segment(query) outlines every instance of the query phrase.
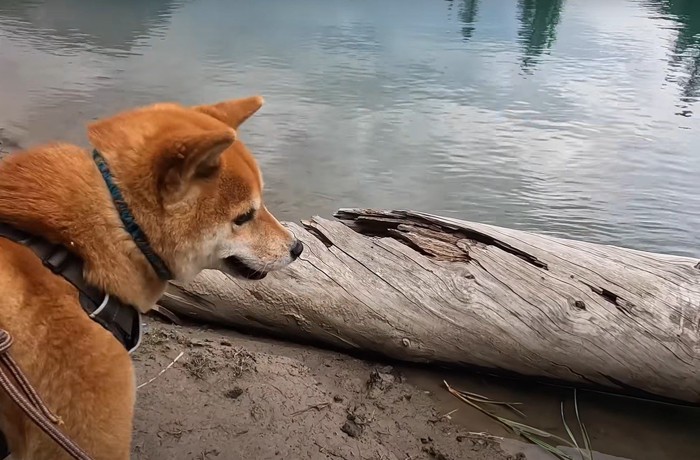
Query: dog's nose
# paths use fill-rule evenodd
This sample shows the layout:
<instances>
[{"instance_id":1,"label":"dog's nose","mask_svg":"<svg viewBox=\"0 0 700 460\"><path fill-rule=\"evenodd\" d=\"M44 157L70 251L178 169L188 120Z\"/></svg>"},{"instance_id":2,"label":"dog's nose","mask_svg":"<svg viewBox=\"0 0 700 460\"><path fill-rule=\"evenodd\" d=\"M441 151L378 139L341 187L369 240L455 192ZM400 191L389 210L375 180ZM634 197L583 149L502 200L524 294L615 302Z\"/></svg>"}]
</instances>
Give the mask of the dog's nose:
<instances>
[{"instance_id":1,"label":"dog's nose","mask_svg":"<svg viewBox=\"0 0 700 460\"><path fill-rule=\"evenodd\" d=\"M292 259L296 260L302 253L304 249L304 246L301 241L297 240L290 250L290 252Z\"/></svg>"}]
</instances>

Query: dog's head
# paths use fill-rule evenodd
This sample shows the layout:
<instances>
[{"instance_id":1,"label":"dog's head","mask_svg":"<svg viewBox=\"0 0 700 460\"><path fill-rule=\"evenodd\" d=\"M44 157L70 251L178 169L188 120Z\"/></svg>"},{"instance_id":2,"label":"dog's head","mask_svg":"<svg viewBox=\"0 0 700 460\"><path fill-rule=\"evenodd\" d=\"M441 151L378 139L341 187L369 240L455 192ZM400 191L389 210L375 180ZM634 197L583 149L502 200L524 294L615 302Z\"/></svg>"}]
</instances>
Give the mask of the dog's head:
<instances>
[{"instance_id":1,"label":"dog's head","mask_svg":"<svg viewBox=\"0 0 700 460\"><path fill-rule=\"evenodd\" d=\"M89 137L92 143L105 157L122 192L154 249L166 262L176 278L182 280L190 279L203 269L219 269L232 275L249 279L260 279L269 272L284 267L300 256L304 246L266 208L263 201L263 178L254 157L238 138L237 128L263 105L263 99L257 96L209 105L187 107L176 104L157 104L122 113L108 119L98 121L89 126Z\"/></svg>"}]
</instances>

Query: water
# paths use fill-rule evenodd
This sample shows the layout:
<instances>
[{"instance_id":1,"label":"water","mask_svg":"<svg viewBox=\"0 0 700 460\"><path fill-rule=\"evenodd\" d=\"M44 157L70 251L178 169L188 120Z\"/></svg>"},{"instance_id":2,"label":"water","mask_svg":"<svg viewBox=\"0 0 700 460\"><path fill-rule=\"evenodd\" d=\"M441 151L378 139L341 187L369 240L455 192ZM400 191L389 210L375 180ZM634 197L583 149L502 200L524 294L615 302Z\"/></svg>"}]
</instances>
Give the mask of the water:
<instances>
[{"instance_id":1,"label":"water","mask_svg":"<svg viewBox=\"0 0 700 460\"><path fill-rule=\"evenodd\" d=\"M166 99L195 104L260 93L268 103L240 132L263 165L269 206L283 219L302 219L314 214L328 215L342 206L408 208L568 237L700 258L700 2L693 0L378 0L260 0L256 2L221 0L0 0L0 136L7 149L60 138L85 145L85 122L133 106ZM692 458L700 449L693 430L699 426L698 412L636 405L617 406L596 398L588 425L613 432L593 436L599 450L629 458ZM558 396L552 395L534 406L558 409ZM517 396L534 404L540 397L524 390Z\"/></svg>"},{"instance_id":2,"label":"water","mask_svg":"<svg viewBox=\"0 0 700 460\"><path fill-rule=\"evenodd\" d=\"M286 220L329 214L343 206L409 208L563 236L681 255L700 256L700 112L700 1L511 0L465 1L414 0L271 0L252 2L225 0L93 0L0 0L0 136L22 145L58 138L84 143L84 122L134 105L163 100L197 103L258 93L265 95L268 104L240 133L259 157L265 173L270 207Z\"/></svg>"}]
</instances>

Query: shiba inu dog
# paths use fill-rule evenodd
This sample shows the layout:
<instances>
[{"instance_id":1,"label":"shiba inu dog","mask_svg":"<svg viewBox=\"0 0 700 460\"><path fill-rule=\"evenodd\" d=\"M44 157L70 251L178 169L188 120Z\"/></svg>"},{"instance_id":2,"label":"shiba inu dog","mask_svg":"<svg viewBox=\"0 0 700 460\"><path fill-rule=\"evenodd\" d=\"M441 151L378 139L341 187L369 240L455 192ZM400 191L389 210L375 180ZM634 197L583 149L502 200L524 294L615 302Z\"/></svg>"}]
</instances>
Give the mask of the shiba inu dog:
<instances>
[{"instance_id":1,"label":"shiba inu dog","mask_svg":"<svg viewBox=\"0 0 700 460\"><path fill-rule=\"evenodd\" d=\"M94 151L59 143L17 152L0 161L0 327L15 340L8 352L51 411L61 419L60 429L94 459L129 459L135 391L134 373L128 350L138 343L138 312L147 312L162 295L169 279L188 280L204 269L218 269L241 278L259 279L299 258L304 246L266 209L263 199L263 178L254 157L238 138L237 128L262 107L263 99L258 96L193 107L166 102L134 109L89 124L87 134ZM0 388L0 429L6 436L14 460L71 458L29 419Z\"/></svg>"}]
</instances>

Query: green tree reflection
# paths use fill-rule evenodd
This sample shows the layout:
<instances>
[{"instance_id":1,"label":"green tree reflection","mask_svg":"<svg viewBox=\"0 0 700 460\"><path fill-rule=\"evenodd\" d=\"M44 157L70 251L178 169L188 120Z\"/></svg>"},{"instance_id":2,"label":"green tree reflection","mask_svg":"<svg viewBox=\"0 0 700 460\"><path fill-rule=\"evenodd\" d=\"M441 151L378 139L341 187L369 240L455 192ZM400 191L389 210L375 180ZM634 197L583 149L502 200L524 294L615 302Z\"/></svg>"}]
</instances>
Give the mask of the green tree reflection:
<instances>
[{"instance_id":1,"label":"green tree reflection","mask_svg":"<svg viewBox=\"0 0 700 460\"><path fill-rule=\"evenodd\" d=\"M666 80L678 84L680 88L680 104L681 110L678 115L688 116L692 114L688 107L700 99L700 1L694 0L648 0L648 5L652 7L654 11L669 20L673 21L676 34L669 61L669 73Z\"/></svg>"},{"instance_id":2,"label":"green tree reflection","mask_svg":"<svg viewBox=\"0 0 700 460\"><path fill-rule=\"evenodd\" d=\"M556 39L556 28L560 20L564 0L518 0L518 6L520 27L518 31L518 38L522 48L521 68L529 74L537 63L540 56L550 48Z\"/></svg>"},{"instance_id":3,"label":"green tree reflection","mask_svg":"<svg viewBox=\"0 0 700 460\"><path fill-rule=\"evenodd\" d=\"M459 10L459 18L462 23L461 33L465 41L469 40L473 35L475 28L475 24L479 6L479 0L463 0Z\"/></svg>"}]
</instances>

